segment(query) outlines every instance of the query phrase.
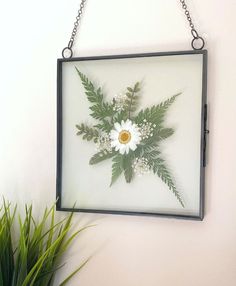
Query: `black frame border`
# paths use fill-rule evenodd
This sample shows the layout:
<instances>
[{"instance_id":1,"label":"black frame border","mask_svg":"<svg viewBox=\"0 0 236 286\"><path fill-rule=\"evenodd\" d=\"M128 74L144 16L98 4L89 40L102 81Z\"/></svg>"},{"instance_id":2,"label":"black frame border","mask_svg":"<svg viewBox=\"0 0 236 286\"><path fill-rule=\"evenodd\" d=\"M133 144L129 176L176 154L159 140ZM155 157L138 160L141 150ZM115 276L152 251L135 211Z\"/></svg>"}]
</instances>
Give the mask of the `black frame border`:
<instances>
[{"instance_id":1,"label":"black frame border","mask_svg":"<svg viewBox=\"0 0 236 286\"><path fill-rule=\"evenodd\" d=\"M183 51L161 52L134 54L111 55L99 56L79 57L67 59L57 59L57 148L56 181L56 195L57 199L56 208L57 211L68 211L88 213L113 214L120 215L129 215L156 216L161 217L182 219L202 221L204 217L205 209L205 183L206 149L207 133L209 132L207 129L207 61L208 55L207 50L192 50L188 51ZM62 192L61 188L62 168L62 146L63 142L62 133L62 122L63 118L62 109L62 66L63 62L84 61L94 60L135 58L142 57L146 57L186 55L190 55L193 54L203 54L202 79L202 96L201 119L201 140L200 144L201 148L200 153L200 191L199 214L195 216L193 215L160 213L121 211L90 209L85 209L65 208L61 207L61 196Z\"/></svg>"}]
</instances>

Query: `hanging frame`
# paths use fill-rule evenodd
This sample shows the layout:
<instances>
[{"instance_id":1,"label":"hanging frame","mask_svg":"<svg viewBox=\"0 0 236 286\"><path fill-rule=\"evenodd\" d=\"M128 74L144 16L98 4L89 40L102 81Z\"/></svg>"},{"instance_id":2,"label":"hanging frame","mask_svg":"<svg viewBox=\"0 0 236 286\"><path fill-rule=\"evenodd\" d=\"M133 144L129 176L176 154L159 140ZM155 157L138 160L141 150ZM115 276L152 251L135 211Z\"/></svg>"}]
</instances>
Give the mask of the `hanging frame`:
<instances>
[{"instance_id":1,"label":"hanging frame","mask_svg":"<svg viewBox=\"0 0 236 286\"><path fill-rule=\"evenodd\" d=\"M206 95L207 89L207 51L202 49L205 43L195 30L184 1L181 1L191 27L193 51L185 51L73 58L72 48L78 24L73 31L68 46L62 50L63 59L58 59L57 90L57 210L117 214L140 215L150 215L201 220L204 216L204 183L206 159L207 113ZM79 21L85 1L82 1L77 22ZM194 48L199 40L201 48Z\"/></svg>"}]
</instances>

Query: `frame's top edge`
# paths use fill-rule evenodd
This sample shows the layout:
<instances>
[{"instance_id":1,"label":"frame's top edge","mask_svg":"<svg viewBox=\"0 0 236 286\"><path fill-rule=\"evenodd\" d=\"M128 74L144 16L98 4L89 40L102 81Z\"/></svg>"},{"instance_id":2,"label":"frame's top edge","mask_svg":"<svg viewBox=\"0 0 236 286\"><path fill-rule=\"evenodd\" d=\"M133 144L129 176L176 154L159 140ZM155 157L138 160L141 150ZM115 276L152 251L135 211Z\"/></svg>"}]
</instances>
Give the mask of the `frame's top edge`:
<instances>
[{"instance_id":1,"label":"frame's top edge","mask_svg":"<svg viewBox=\"0 0 236 286\"><path fill-rule=\"evenodd\" d=\"M60 62L80 61L85 60L90 60L109 59L115 59L130 58L143 57L162 56L167 56L184 55L197 54L201 54L205 55L207 54L207 50L205 49L203 50L192 50L178 51L158 52L143 53L125 54L121 54L94 56L75 57L73 58L58 58L57 61Z\"/></svg>"}]
</instances>

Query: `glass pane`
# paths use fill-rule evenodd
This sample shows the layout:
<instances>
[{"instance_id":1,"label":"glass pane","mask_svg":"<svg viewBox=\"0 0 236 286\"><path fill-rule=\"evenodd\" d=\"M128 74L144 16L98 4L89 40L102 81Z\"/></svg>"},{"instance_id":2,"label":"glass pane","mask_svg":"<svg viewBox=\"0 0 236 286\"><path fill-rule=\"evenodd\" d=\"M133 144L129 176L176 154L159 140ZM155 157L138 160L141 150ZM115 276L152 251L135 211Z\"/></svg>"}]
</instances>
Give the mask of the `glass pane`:
<instances>
[{"instance_id":1,"label":"glass pane","mask_svg":"<svg viewBox=\"0 0 236 286\"><path fill-rule=\"evenodd\" d=\"M175 55L106 59L68 61L62 62L62 166L61 189L61 208L71 208L76 202L76 208L83 209L172 214L179 214L195 216L199 216L200 198L202 101L203 54L183 54ZM116 181L110 186L112 174L112 157L97 164L89 164L91 157L107 144L111 144L109 131L104 132L98 131L104 137L99 139L100 145L92 141L83 140L83 135L76 136L77 130L76 125L84 124L92 127L98 124L106 124L101 120L96 120L89 114L93 113L90 108L93 103L88 101L83 84L76 68L92 82L96 88L100 87L104 97L104 101L113 106L113 111L120 112L120 118L106 118L109 124L113 125L112 129L118 132L120 145L113 139L113 149L129 145L124 156L131 157L130 162L126 162L131 170L131 182L127 182L123 173L119 175ZM160 109L164 114L161 125L148 119L137 123L136 119L140 111L165 102L166 109ZM127 126L121 124L122 110L124 111L130 103L127 91L132 99L132 91L127 90L127 86L133 88L138 81L140 90L133 95L138 97L137 109L129 114L131 128L127 130ZM149 158L151 151L138 152L140 144L154 148L155 162ZM179 200L176 196L170 186L171 181L179 194ZM132 138L136 138L136 146L131 147ZM156 169L157 175L153 171L153 164L160 164ZM157 127L160 133L159 137L154 137ZM119 133L115 127L117 121L120 125ZM127 113L122 119L127 123ZM121 156L121 148L116 153ZM184 207L180 204L181 199L184 203ZM122 130L131 131L124 134ZM105 140L103 146L100 140ZM172 104L167 104L169 99ZM169 174L165 173L165 167ZM145 140L145 129L147 134Z\"/></svg>"}]
</instances>

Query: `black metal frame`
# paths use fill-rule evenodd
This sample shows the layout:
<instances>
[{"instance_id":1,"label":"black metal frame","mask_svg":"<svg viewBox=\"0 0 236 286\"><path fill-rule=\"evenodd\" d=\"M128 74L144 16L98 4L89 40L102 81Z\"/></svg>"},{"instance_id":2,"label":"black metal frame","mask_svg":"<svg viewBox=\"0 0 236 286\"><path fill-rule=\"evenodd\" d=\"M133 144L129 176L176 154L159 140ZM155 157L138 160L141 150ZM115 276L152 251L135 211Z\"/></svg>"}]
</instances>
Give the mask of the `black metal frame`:
<instances>
[{"instance_id":1,"label":"black metal frame","mask_svg":"<svg viewBox=\"0 0 236 286\"><path fill-rule=\"evenodd\" d=\"M103 213L107 214L130 215L138 215L157 216L173 218L196 220L203 220L204 216L205 190L205 171L204 169L206 165L206 151L207 133L210 133L207 129L207 105L206 101L207 97L207 50L192 50L190 51L185 51L163 52L155 53L133 54L101 56L85 57L81 57L66 59L58 59L57 62L57 165L56 188L57 203L55 208L59 211L70 211L90 213ZM200 196L199 215L194 216L192 215L157 213L141 212L119 211L107 210L87 209L61 208L61 186L62 164L62 122L63 118L62 109L62 62L82 61L112 59L134 58L141 57L185 55L190 55L192 54L203 54L202 82L202 97L201 120L201 140L200 163L201 161L200 170Z\"/></svg>"}]
</instances>

